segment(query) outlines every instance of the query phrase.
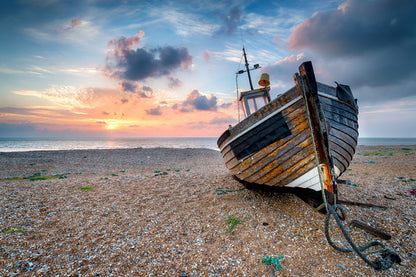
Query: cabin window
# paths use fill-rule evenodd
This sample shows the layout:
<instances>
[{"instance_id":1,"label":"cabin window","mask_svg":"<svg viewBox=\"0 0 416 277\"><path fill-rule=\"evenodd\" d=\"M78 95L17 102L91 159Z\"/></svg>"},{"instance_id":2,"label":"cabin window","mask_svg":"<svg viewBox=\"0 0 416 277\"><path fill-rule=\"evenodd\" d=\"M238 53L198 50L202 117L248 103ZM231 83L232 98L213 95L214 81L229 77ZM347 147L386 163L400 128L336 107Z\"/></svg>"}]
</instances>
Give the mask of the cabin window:
<instances>
[{"instance_id":1,"label":"cabin window","mask_svg":"<svg viewBox=\"0 0 416 277\"><path fill-rule=\"evenodd\" d=\"M252 113L252 112L257 110L257 108L255 98L248 98L247 101L248 104L247 111L248 114Z\"/></svg>"},{"instance_id":2,"label":"cabin window","mask_svg":"<svg viewBox=\"0 0 416 277\"><path fill-rule=\"evenodd\" d=\"M260 95L256 97L246 97L245 100L245 104L244 102L246 116L247 116L255 112L264 106L268 103L268 99L266 99L266 97L262 95Z\"/></svg>"},{"instance_id":3,"label":"cabin window","mask_svg":"<svg viewBox=\"0 0 416 277\"><path fill-rule=\"evenodd\" d=\"M250 91L242 92L240 95L239 99L242 103L245 116L249 116L250 115L269 103L270 100L268 92L269 88L260 88L262 89L258 89Z\"/></svg>"}]
</instances>

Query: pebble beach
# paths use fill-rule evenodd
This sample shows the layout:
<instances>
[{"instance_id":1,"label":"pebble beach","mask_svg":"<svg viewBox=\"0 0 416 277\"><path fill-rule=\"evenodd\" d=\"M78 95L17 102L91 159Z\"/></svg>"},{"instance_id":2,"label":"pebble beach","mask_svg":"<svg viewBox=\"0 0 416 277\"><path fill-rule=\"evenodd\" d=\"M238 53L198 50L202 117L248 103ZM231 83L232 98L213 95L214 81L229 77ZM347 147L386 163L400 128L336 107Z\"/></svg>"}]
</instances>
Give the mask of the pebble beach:
<instances>
[{"instance_id":1,"label":"pebble beach","mask_svg":"<svg viewBox=\"0 0 416 277\"><path fill-rule=\"evenodd\" d=\"M378 240L400 256L401 262L384 271L375 271L355 254L336 251L327 243L324 232L324 214L318 212L295 195L270 191L249 190L231 177L218 151L206 149L175 149L171 148L10 152L0 153L0 276L416 276L416 146L359 146L350 167L339 179L346 181L338 185L339 199L381 206L385 208L343 205L347 216L345 223L353 238L361 243ZM349 224L353 219L365 222L371 226L391 235L391 239L384 240Z\"/></svg>"}]
</instances>

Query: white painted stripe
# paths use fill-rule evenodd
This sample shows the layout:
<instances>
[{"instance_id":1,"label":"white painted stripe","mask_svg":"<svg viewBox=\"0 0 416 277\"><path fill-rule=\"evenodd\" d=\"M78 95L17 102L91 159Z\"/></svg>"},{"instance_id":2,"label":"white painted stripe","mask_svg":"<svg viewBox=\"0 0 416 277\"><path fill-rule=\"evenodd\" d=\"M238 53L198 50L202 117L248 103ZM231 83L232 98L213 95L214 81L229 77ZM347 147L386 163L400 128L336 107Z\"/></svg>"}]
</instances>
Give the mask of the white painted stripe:
<instances>
[{"instance_id":1,"label":"white painted stripe","mask_svg":"<svg viewBox=\"0 0 416 277\"><path fill-rule=\"evenodd\" d=\"M285 186L288 187L294 187L307 188L312 189L316 191L321 191L321 187L318 170L317 167L316 167L311 170L293 181ZM335 165L334 170L335 168L335 174L338 176L340 172L339 167L338 169Z\"/></svg>"},{"instance_id":2,"label":"white painted stripe","mask_svg":"<svg viewBox=\"0 0 416 277\"><path fill-rule=\"evenodd\" d=\"M318 91L318 95L321 96L331 99L335 100L340 101L338 98L332 95L321 92Z\"/></svg>"},{"instance_id":3,"label":"white painted stripe","mask_svg":"<svg viewBox=\"0 0 416 277\"><path fill-rule=\"evenodd\" d=\"M268 115L261 120L252 125L244 131L239 134L233 138L231 139L225 144L223 146L220 150L222 152L224 148L232 142L251 130L253 129L278 113L292 105L302 98L302 96L298 96L289 102L273 112Z\"/></svg>"},{"instance_id":4,"label":"white painted stripe","mask_svg":"<svg viewBox=\"0 0 416 277\"><path fill-rule=\"evenodd\" d=\"M321 189L319 179L318 170L316 166L315 168L314 168L285 186L288 187L293 187L310 188L320 192Z\"/></svg>"},{"instance_id":5,"label":"white painted stripe","mask_svg":"<svg viewBox=\"0 0 416 277\"><path fill-rule=\"evenodd\" d=\"M339 176L341 172L339 168L336 166L334 166L334 172L337 177Z\"/></svg>"}]
</instances>

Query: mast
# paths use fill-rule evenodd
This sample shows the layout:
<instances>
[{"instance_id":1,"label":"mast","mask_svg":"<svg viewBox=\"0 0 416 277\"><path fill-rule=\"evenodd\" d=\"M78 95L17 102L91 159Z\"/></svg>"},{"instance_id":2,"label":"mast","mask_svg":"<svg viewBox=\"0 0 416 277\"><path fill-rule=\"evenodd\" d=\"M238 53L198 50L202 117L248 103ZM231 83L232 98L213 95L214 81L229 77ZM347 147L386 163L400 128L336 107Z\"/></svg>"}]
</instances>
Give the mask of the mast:
<instances>
[{"instance_id":1,"label":"mast","mask_svg":"<svg viewBox=\"0 0 416 277\"><path fill-rule=\"evenodd\" d=\"M248 78L251 90L253 90L253 88L250 72L249 66L246 55L245 49L243 46L243 51L245 62L246 71L248 75Z\"/></svg>"}]
</instances>

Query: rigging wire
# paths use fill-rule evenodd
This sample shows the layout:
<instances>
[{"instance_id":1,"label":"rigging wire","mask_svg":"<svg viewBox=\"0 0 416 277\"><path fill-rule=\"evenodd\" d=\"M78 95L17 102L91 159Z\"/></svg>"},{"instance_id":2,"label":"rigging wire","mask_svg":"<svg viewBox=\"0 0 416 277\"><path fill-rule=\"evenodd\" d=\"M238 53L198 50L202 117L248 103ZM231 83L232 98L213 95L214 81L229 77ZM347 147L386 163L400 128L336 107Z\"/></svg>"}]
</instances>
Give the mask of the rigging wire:
<instances>
[{"instance_id":1,"label":"rigging wire","mask_svg":"<svg viewBox=\"0 0 416 277\"><path fill-rule=\"evenodd\" d=\"M240 122L240 103L238 97L238 83L237 79L238 77L238 73L236 73L236 81L237 95L236 102L237 100L238 110L238 122ZM245 47L244 35L242 29L242 28L238 28L240 37L241 43L243 47L243 50ZM239 72L240 70L240 66L241 66L244 54L241 54L240 62L238 68L239 69L235 72ZM239 24L239 26L241 22L241 18Z\"/></svg>"},{"instance_id":2,"label":"rigging wire","mask_svg":"<svg viewBox=\"0 0 416 277\"><path fill-rule=\"evenodd\" d=\"M236 100L238 108L238 122L240 122L240 104L238 98L239 97L238 92L238 75L239 75L238 73L240 69L240 67L242 63L243 56L242 54L240 60L236 73Z\"/></svg>"}]
</instances>

